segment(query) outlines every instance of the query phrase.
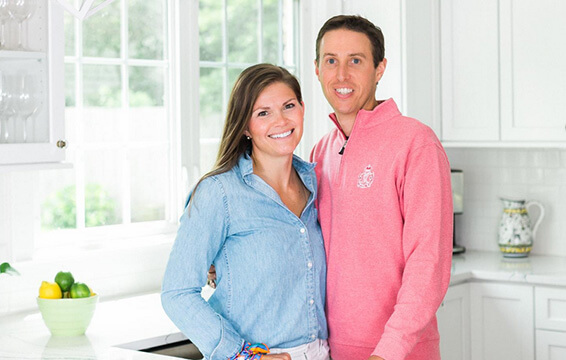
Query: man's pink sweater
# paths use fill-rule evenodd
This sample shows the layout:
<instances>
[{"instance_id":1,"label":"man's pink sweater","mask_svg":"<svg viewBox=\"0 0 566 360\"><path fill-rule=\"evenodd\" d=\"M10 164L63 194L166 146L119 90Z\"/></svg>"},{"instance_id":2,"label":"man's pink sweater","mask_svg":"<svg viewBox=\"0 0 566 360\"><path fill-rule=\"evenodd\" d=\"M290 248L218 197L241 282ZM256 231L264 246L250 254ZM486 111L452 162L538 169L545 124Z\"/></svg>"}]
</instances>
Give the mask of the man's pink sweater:
<instances>
[{"instance_id":1,"label":"man's pink sweater","mask_svg":"<svg viewBox=\"0 0 566 360\"><path fill-rule=\"evenodd\" d=\"M418 359L439 359L439 337L435 315L448 287L451 267L453 218L449 163L440 142L430 128L415 120L401 115L394 101L390 98L371 111L360 110L343 154L339 153L346 139L333 113L331 117L337 127L318 142L311 155L311 160L317 163L316 170L319 188L318 209L327 254L327 316L329 328L329 343L333 360L365 360L371 355L377 355L387 360Z\"/></svg>"}]
</instances>

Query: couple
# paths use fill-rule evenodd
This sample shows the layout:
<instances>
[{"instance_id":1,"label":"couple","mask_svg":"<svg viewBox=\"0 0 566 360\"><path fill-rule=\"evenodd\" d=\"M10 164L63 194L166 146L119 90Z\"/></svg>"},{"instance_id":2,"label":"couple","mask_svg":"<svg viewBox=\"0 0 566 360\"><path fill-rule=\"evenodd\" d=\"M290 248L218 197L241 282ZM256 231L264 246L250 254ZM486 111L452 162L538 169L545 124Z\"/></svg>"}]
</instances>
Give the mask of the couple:
<instances>
[{"instance_id":1,"label":"couple","mask_svg":"<svg viewBox=\"0 0 566 360\"><path fill-rule=\"evenodd\" d=\"M376 86L386 67L382 32L362 16L341 16L330 18L320 30L316 44L316 72L326 98L335 111L330 117L337 128L322 138L313 149L310 164L292 155L302 136L304 107L299 84L285 69L261 63L244 70L234 85L229 104L218 157L214 170L204 176L191 192L170 257L163 283L162 301L165 311L177 326L201 351L207 359L255 359L364 360L439 359L439 338L435 314L449 284L452 238L452 205L449 164L441 144L430 129L415 120L402 116L393 100L379 101L375 99ZM207 303L200 295L210 264L216 266L216 290Z\"/></svg>"}]
</instances>

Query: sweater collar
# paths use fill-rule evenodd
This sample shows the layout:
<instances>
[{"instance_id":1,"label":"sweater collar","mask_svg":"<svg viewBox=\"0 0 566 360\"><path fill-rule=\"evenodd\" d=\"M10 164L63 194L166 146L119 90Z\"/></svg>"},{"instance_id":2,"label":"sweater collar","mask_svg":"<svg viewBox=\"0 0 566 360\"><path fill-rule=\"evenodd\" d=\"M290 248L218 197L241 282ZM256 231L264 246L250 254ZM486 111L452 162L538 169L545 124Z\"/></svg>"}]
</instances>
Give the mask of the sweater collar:
<instances>
[{"instance_id":1,"label":"sweater collar","mask_svg":"<svg viewBox=\"0 0 566 360\"><path fill-rule=\"evenodd\" d=\"M395 102L392 98L386 100L381 102L371 111L362 109L358 111L352 130L352 134L356 128L366 128L371 127L391 119L401 114ZM335 113L331 113L329 116L330 118L343 135L344 134L338 121Z\"/></svg>"}]
</instances>

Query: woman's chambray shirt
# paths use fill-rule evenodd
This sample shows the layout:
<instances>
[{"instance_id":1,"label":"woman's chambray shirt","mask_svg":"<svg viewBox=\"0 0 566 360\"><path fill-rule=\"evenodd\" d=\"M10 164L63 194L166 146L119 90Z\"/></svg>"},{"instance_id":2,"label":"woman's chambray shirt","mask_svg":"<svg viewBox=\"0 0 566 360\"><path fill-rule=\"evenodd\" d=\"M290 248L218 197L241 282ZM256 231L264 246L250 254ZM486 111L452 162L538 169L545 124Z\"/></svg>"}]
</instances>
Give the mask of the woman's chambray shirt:
<instances>
[{"instance_id":1,"label":"woman's chambray shirt","mask_svg":"<svg viewBox=\"0 0 566 360\"><path fill-rule=\"evenodd\" d=\"M244 342L264 343L273 348L286 348L298 346L319 339L327 339L327 326L324 312L326 269L323 241L314 203L316 196L316 180L313 165L294 156L293 165L307 189L312 192L300 219L285 206L276 192L253 172L252 161L248 154L243 154L234 168L225 173L207 178L198 185L190 210L186 208L172 249L162 285L162 304L167 314L179 329L196 345L206 358L226 360L240 350ZM211 263L216 266L217 288L207 303L201 296L201 290L207 280L207 273Z\"/></svg>"}]
</instances>

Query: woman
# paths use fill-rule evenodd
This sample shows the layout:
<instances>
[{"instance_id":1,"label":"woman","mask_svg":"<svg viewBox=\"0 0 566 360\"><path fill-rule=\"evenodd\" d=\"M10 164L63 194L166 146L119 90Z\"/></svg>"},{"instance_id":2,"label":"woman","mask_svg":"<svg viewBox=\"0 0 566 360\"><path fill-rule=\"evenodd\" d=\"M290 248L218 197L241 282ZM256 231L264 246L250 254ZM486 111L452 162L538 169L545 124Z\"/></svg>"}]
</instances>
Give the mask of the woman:
<instances>
[{"instance_id":1,"label":"woman","mask_svg":"<svg viewBox=\"0 0 566 360\"><path fill-rule=\"evenodd\" d=\"M253 356L265 345L272 350L262 359L328 359L327 330L324 312L325 292L325 255L314 203L316 195L316 179L312 165L292 155L302 136L304 108L299 83L287 70L273 65L259 64L244 70L236 81L230 99L217 161L214 169L203 177L191 192L169 260L163 282L162 303L166 312L176 325L201 351L207 359L215 360L260 358L261 354ZM212 263L216 269L216 290L207 303L200 294L207 280L207 271Z\"/></svg>"}]
</instances>

